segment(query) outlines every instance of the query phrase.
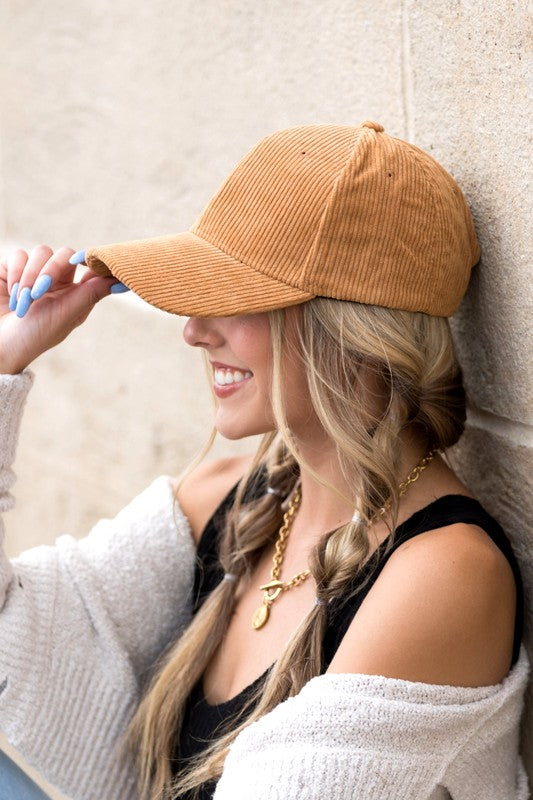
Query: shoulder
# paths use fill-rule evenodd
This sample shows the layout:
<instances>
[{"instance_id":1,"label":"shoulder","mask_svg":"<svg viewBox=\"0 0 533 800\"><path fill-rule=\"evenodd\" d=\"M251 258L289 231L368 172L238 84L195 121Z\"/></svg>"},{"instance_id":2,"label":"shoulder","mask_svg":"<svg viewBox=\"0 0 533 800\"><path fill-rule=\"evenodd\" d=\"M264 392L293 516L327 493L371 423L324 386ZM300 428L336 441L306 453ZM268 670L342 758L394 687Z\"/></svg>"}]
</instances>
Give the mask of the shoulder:
<instances>
[{"instance_id":1,"label":"shoulder","mask_svg":"<svg viewBox=\"0 0 533 800\"><path fill-rule=\"evenodd\" d=\"M206 524L218 506L246 471L252 460L252 456L236 456L203 462L196 467L182 480L176 478L172 482L176 497L184 514L188 519L194 539L197 543Z\"/></svg>"},{"instance_id":2,"label":"shoulder","mask_svg":"<svg viewBox=\"0 0 533 800\"><path fill-rule=\"evenodd\" d=\"M510 670L516 598L514 578L508 560L482 529L474 525L460 523L425 532L401 545L392 555L363 602L330 666L332 672L359 672L428 683L467 686L491 685L500 682Z\"/></svg>"}]
</instances>

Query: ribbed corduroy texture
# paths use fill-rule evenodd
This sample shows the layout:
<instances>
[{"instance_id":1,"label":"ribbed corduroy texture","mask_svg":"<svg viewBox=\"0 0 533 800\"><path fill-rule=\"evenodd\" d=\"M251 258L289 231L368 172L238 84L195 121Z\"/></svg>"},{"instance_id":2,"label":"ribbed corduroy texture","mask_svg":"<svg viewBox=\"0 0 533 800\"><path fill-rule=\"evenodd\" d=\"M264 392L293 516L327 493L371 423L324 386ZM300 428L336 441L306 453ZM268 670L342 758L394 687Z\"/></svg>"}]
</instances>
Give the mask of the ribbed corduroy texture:
<instances>
[{"instance_id":1,"label":"ribbed corduroy texture","mask_svg":"<svg viewBox=\"0 0 533 800\"><path fill-rule=\"evenodd\" d=\"M192 316L221 316L267 310L297 304L317 295L445 316L454 313L466 289L472 266L479 260L479 249L471 216L460 189L450 175L428 155L412 145L386 134L380 124L368 121L359 126L311 125L284 129L264 138L238 163L189 232L87 249L86 262L96 273L113 274L151 304L177 314Z\"/></svg>"},{"instance_id":2,"label":"ribbed corduroy texture","mask_svg":"<svg viewBox=\"0 0 533 800\"><path fill-rule=\"evenodd\" d=\"M36 547L10 562L0 549L0 728L33 766L73 800L137 800L131 764L117 759L118 746L137 701L141 684L160 653L190 618L195 551L187 520L173 502L168 476L161 476L112 520L101 520L84 540L61 536L54 547ZM442 798L436 784L447 785L454 800L528 800L527 780L518 754L518 729L528 671L527 655L522 647L519 660L505 681L495 687L471 688L436 686L362 675L325 675L312 679L297 696L285 702L241 733L234 743L216 791L216 800L421 800ZM0 376L0 512L11 507L12 464L22 407L33 378L29 371L17 376Z\"/></svg>"}]
</instances>

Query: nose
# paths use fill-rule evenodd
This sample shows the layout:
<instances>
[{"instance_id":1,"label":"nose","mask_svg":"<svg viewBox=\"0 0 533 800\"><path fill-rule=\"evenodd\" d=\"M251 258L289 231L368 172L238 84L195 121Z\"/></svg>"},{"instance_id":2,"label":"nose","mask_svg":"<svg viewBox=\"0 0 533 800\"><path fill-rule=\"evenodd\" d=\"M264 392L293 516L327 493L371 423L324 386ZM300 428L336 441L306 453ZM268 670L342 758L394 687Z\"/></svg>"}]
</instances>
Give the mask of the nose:
<instances>
[{"instance_id":1,"label":"nose","mask_svg":"<svg viewBox=\"0 0 533 800\"><path fill-rule=\"evenodd\" d=\"M183 332L183 337L186 343L191 346L209 348L220 346L222 342L222 336L216 325L215 318L190 317L184 327Z\"/></svg>"}]
</instances>

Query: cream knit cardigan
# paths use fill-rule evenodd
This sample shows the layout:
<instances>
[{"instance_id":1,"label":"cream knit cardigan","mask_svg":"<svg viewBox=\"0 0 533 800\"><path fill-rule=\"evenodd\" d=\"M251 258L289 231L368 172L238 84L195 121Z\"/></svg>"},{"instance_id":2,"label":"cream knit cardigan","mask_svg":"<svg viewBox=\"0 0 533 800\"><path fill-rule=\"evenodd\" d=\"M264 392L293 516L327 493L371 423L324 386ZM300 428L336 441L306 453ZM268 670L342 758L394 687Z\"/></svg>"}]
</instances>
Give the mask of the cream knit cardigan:
<instances>
[{"instance_id":1,"label":"cream knit cardigan","mask_svg":"<svg viewBox=\"0 0 533 800\"><path fill-rule=\"evenodd\" d=\"M0 728L11 742L49 781L75 800L137 800L131 763L117 759L117 747L154 660L189 621L195 552L187 520L174 504L168 476L160 476L112 520L101 520L81 542L65 534L52 546L39 546L10 561L0 555ZM324 674L309 681L298 695L284 702L240 734L231 749L214 800L435 800L452 796L453 800L525 800L529 796L524 769L518 754L518 731L529 662L522 646L519 661L501 684L478 688L445 687L357 674ZM18 376L0 376L0 511L7 511L14 503L9 491L16 478L11 469L24 401L34 377L28 369Z\"/></svg>"}]
</instances>

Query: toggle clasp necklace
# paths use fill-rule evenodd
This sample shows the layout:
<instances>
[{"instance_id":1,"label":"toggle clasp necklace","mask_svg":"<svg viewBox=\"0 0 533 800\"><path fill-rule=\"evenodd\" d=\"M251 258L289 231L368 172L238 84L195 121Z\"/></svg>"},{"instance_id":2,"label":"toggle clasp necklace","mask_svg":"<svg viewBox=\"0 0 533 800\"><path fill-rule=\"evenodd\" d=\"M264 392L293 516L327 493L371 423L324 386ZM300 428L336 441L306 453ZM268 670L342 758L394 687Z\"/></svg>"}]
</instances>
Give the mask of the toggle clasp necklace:
<instances>
[{"instance_id":1,"label":"toggle clasp necklace","mask_svg":"<svg viewBox=\"0 0 533 800\"><path fill-rule=\"evenodd\" d=\"M289 533L296 513L300 504L301 498L301 492L297 489L284 516L282 525L279 531L275 547L275 551L271 573L271 580L259 587L263 592L263 599L262 603L255 612L252 618L252 627L257 630L263 627L268 620L270 613L270 606L282 592L288 590L302 582L311 574L309 569L302 571L286 582L280 580L281 567Z\"/></svg>"},{"instance_id":2,"label":"toggle clasp necklace","mask_svg":"<svg viewBox=\"0 0 533 800\"><path fill-rule=\"evenodd\" d=\"M283 523L279 531L275 547L275 553L273 557L273 566L271 572L271 580L258 588L264 593L262 603L255 611L252 618L252 628L258 630L264 626L269 618L271 605L282 593L305 581L312 572L308 569L302 571L288 581L280 580L281 567L283 560L289 534L297 511L301 501L301 494L299 488L297 488L283 517ZM399 484L398 491L399 496L403 495L413 483L417 481L420 475L431 463L438 450L434 449L429 451L411 471L405 480ZM382 516L387 512L386 506L378 512ZM353 521L356 521L355 515Z\"/></svg>"}]
</instances>

